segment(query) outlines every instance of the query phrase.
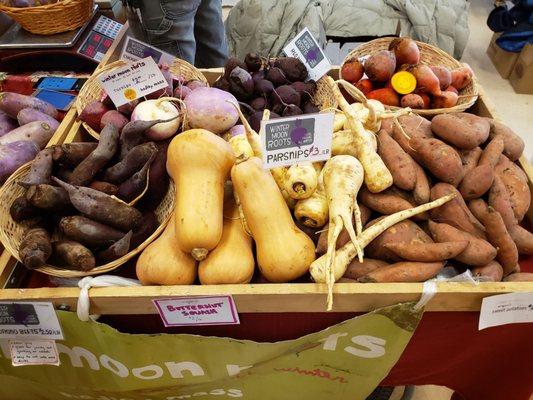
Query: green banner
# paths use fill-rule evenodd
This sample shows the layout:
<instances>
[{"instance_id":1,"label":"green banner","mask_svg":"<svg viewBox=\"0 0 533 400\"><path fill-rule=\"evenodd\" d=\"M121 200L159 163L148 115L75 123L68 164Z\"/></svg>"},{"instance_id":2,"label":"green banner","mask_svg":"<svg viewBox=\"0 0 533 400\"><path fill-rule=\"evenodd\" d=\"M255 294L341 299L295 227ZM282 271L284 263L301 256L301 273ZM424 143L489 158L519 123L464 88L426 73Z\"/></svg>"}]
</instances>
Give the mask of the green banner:
<instances>
[{"instance_id":1,"label":"green banner","mask_svg":"<svg viewBox=\"0 0 533 400\"><path fill-rule=\"evenodd\" d=\"M319 400L323 399L350 400L365 399L383 379L398 360L420 320L423 311L414 309L414 303L406 303L380 309L295 340L272 343L258 343L251 341L181 334L169 335L123 334L104 324L93 322L81 322L74 313L57 311L66 339L57 343L61 362L60 366L33 366L13 367L5 348L0 362L0 398L4 400L36 399L51 400L66 399L127 400L230 399L270 400L286 398Z\"/></svg>"}]
</instances>

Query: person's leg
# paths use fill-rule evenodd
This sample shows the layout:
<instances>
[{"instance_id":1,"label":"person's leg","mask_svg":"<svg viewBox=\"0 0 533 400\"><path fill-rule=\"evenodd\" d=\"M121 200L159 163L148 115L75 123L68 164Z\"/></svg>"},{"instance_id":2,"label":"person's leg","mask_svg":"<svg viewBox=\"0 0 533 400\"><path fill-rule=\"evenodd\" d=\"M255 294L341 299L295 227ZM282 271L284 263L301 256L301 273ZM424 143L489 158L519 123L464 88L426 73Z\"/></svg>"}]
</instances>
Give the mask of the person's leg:
<instances>
[{"instance_id":1,"label":"person's leg","mask_svg":"<svg viewBox=\"0 0 533 400\"><path fill-rule=\"evenodd\" d=\"M194 63L196 48L196 43L194 35L194 20L197 8L200 4L200 0L142 0L139 5L139 9L143 23L133 22L130 18L130 25L134 33L140 40L144 40L150 44L164 51L174 55L191 63Z\"/></svg>"},{"instance_id":2,"label":"person's leg","mask_svg":"<svg viewBox=\"0 0 533 400\"><path fill-rule=\"evenodd\" d=\"M200 4L196 13L194 30L196 41L196 51L195 66L206 68L213 67L222 67L228 56L227 44L222 16L222 9L221 0L201 0Z\"/></svg>"}]
</instances>

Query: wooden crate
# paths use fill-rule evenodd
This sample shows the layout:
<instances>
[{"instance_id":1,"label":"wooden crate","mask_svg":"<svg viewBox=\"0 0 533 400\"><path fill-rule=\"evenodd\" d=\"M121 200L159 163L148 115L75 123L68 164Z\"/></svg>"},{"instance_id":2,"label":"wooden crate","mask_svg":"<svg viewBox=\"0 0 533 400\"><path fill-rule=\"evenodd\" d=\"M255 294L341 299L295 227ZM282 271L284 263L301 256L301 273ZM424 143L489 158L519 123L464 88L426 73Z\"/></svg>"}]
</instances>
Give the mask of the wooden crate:
<instances>
[{"instance_id":1,"label":"wooden crate","mask_svg":"<svg viewBox=\"0 0 533 400\"><path fill-rule=\"evenodd\" d=\"M91 306L91 313L100 314L153 314L157 312L151 300L179 296L190 296L232 294L240 313L297 312L312 313L325 311L327 289L325 284L299 283L297 284L258 284L191 286L161 286L94 288L90 290ZM421 297L423 283L388 283L384 284L339 283L334 286L334 312L366 312L380 307L407 301L416 301ZM444 282L437 284L437 293L426 307L427 311L479 311L483 297L513 292L533 292L533 283L525 282L495 282L474 284ZM0 290L0 301L51 301L58 307L75 310L79 292L77 287L64 288L10 289ZM481 87L480 96L471 111L481 116L497 118L493 107ZM65 138L65 142L91 140L90 136L85 133L78 122L74 122ZM117 60L125 36L123 31L120 39L115 41L114 46L106 56L103 64ZM14 260L4 253L0 258L0 286L4 283L5 271L14 266ZM222 70L218 69L201 70L211 83L217 79ZM530 165L522 158L520 164L529 177L530 187L533 191L533 173ZM533 225L533 205L526 216ZM338 69L332 69L331 74L334 78L338 77Z\"/></svg>"}]
</instances>

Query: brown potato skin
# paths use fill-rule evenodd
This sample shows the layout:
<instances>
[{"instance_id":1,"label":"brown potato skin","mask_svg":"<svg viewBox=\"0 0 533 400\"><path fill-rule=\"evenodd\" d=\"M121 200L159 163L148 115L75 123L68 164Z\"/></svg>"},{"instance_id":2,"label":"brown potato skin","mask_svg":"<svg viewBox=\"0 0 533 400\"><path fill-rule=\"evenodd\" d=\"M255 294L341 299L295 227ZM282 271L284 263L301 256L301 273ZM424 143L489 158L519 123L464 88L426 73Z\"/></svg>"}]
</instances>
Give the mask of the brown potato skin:
<instances>
[{"instance_id":1,"label":"brown potato skin","mask_svg":"<svg viewBox=\"0 0 533 400\"><path fill-rule=\"evenodd\" d=\"M458 188L465 201L473 199L479 198L491 188L494 178L493 168L490 165L486 164L484 165L479 165L465 175Z\"/></svg>"},{"instance_id":2,"label":"brown potato skin","mask_svg":"<svg viewBox=\"0 0 533 400\"><path fill-rule=\"evenodd\" d=\"M504 270L504 275L511 274L518 262L518 252L517 247L510 235L500 214L493 208L489 206L487 214L483 220L485 227L487 236L490 243L497 248L497 254L496 258L502 266Z\"/></svg>"},{"instance_id":3,"label":"brown potato skin","mask_svg":"<svg viewBox=\"0 0 533 400\"><path fill-rule=\"evenodd\" d=\"M348 266L344 275L342 276L345 278L356 280L373 271L385 266L389 265L387 262L380 260L368 258L365 257L361 264L356 257Z\"/></svg>"},{"instance_id":4,"label":"brown potato skin","mask_svg":"<svg viewBox=\"0 0 533 400\"><path fill-rule=\"evenodd\" d=\"M383 129L378 134L378 153L393 176L393 181L395 185L401 189L410 191L414 189L416 178L416 172L413 159L404 151L398 143L387 134Z\"/></svg>"},{"instance_id":5,"label":"brown potato skin","mask_svg":"<svg viewBox=\"0 0 533 400\"><path fill-rule=\"evenodd\" d=\"M52 243L53 247L53 252L55 261L54 265L57 265L69 269L85 271L91 270L95 267L96 263L94 256L91 251L80 243L70 240L63 240Z\"/></svg>"},{"instance_id":6,"label":"brown potato skin","mask_svg":"<svg viewBox=\"0 0 533 400\"><path fill-rule=\"evenodd\" d=\"M24 266L30 269L35 269L45 265L52 252L52 247L49 234L45 229L39 227L35 228L31 228L26 231L23 236L19 248L19 255Z\"/></svg>"},{"instance_id":7,"label":"brown potato skin","mask_svg":"<svg viewBox=\"0 0 533 400\"><path fill-rule=\"evenodd\" d=\"M465 250L469 242L463 240L464 241L435 243L413 243L415 244L397 243L390 242L384 244L384 247L392 251L401 258L409 261L430 262L444 261L455 257Z\"/></svg>"},{"instance_id":8,"label":"brown potato skin","mask_svg":"<svg viewBox=\"0 0 533 400\"><path fill-rule=\"evenodd\" d=\"M515 133L508 127L500 122L493 119L488 119L490 126L490 131L489 136L491 139L497 136L501 135L504 142L504 147L503 154L507 156L511 161L515 161L522 155L525 145L523 139Z\"/></svg>"},{"instance_id":9,"label":"brown potato skin","mask_svg":"<svg viewBox=\"0 0 533 400\"><path fill-rule=\"evenodd\" d=\"M464 251L454 258L455 259L467 265L474 266L479 266L486 265L496 257L497 250L487 241L460 230L450 225L443 223L437 223L430 220L428 223L428 227L434 240L437 242L460 241L465 240L469 242L469 243Z\"/></svg>"},{"instance_id":10,"label":"brown potato skin","mask_svg":"<svg viewBox=\"0 0 533 400\"><path fill-rule=\"evenodd\" d=\"M471 270L473 276L483 276L494 282L500 282L503 277L503 268L498 262L494 260L487 264L488 265L480 266L476 267Z\"/></svg>"},{"instance_id":11,"label":"brown potato skin","mask_svg":"<svg viewBox=\"0 0 533 400\"><path fill-rule=\"evenodd\" d=\"M423 139L415 138L410 141L410 144L417 153L421 163L436 177L441 181L447 183L457 186L464 175L462 162L460 157L456 150L439 139Z\"/></svg>"},{"instance_id":12,"label":"brown potato skin","mask_svg":"<svg viewBox=\"0 0 533 400\"><path fill-rule=\"evenodd\" d=\"M426 263L420 262L405 261L382 267L373 271L358 279L359 282L379 283L392 282L422 282L435 277L444 266L443 262Z\"/></svg>"},{"instance_id":13,"label":"brown potato skin","mask_svg":"<svg viewBox=\"0 0 533 400\"><path fill-rule=\"evenodd\" d=\"M473 149L486 141L489 135L490 125L485 119L470 113L450 113L436 115L431 122L431 128L434 134L446 142L460 149L469 150Z\"/></svg>"}]
</instances>

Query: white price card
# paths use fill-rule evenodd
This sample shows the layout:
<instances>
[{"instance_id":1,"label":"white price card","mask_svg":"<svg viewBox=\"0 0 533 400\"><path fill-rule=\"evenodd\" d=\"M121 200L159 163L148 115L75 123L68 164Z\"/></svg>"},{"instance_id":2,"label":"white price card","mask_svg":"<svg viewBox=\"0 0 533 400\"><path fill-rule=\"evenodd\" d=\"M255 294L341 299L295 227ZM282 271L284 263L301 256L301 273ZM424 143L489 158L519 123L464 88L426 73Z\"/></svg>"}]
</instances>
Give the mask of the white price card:
<instances>
[{"instance_id":1,"label":"white price card","mask_svg":"<svg viewBox=\"0 0 533 400\"><path fill-rule=\"evenodd\" d=\"M150 94L160 89L166 88L168 84L158 66L150 56L126 65L103 74L99 77L103 88L117 107L139 98Z\"/></svg>"},{"instance_id":2,"label":"white price card","mask_svg":"<svg viewBox=\"0 0 533 400\"><path fill-rule=\"evenodd\" d=\"M527 293L512 293L487 297L483 299L480 313L479 326L479 330L491 327L514 323L524 323L533 322L533 292Z\"/></svg>"},{"instance_id":3,"label":"white price card","mask_svg":"<svg viewBox=\"0 0 533 400\"><path fill-rule=\"evenodd\" d=\"M263 165L265 169L269 169L304 162L314 162L328 160L331 156L334 113L315 113L263 121L261 123L260 135L263 152Z\"/></svg>"},{"instance_id":4,"label":"white price card","mask_svg":"<svg viewBox=\"0 0 533 400\"><path fill-rule=\"evenodd\" d=\"M43 339L62 340L64 337L54 308L52 302L0 302L0 338L5 339Z\"/></svg>"},{"instance_id":5,"label":"white price card","mask_svg":"<svg viewBox=\"0 0 533 400\"><path fill-rule=\"evenodd\" d=\"M294 57L300 59L304 64L308 70L309 78L315 81L317 81L331 69L331 63L322 49L307 27L299 33L285 46L283 50L286 55L290 57Z\"/></svg>"},{"instance_id":6,"label":"white price card","mask_svg":"<svg viewBox=\"0 0 533 400\"><path fill-rule=\"evenodd\" d=\"M231 295L221 295L219 296L204 296L178 297L154 300L154 303L166 327L179 326L224 325L232 325L240 323L236 307Z\"/></svg>"},{"instance_id":7,"label":"white price card","mask_svg":"<svg viewBox=\"0 0 533 400\"><path fill-rule=\"evenodd\" d=\"M161 64L165 63L169 66L173 64L175 58L174 56L148 44L128 36L125 41L120 58L128 62L136 61L150 56L156 63Z\"/></svg>"},{"instance_id":8,"label":"white price card","mask_svg":"<svg viewBox=\"0 0 533 400\"><path fill-rule=\"evenodd\" d=\"M54 365L58 366L60 362L58 351L54 340L9 340L9 345L12 363L13 366L44 365Z\"/></svg>"}]
</instances>

